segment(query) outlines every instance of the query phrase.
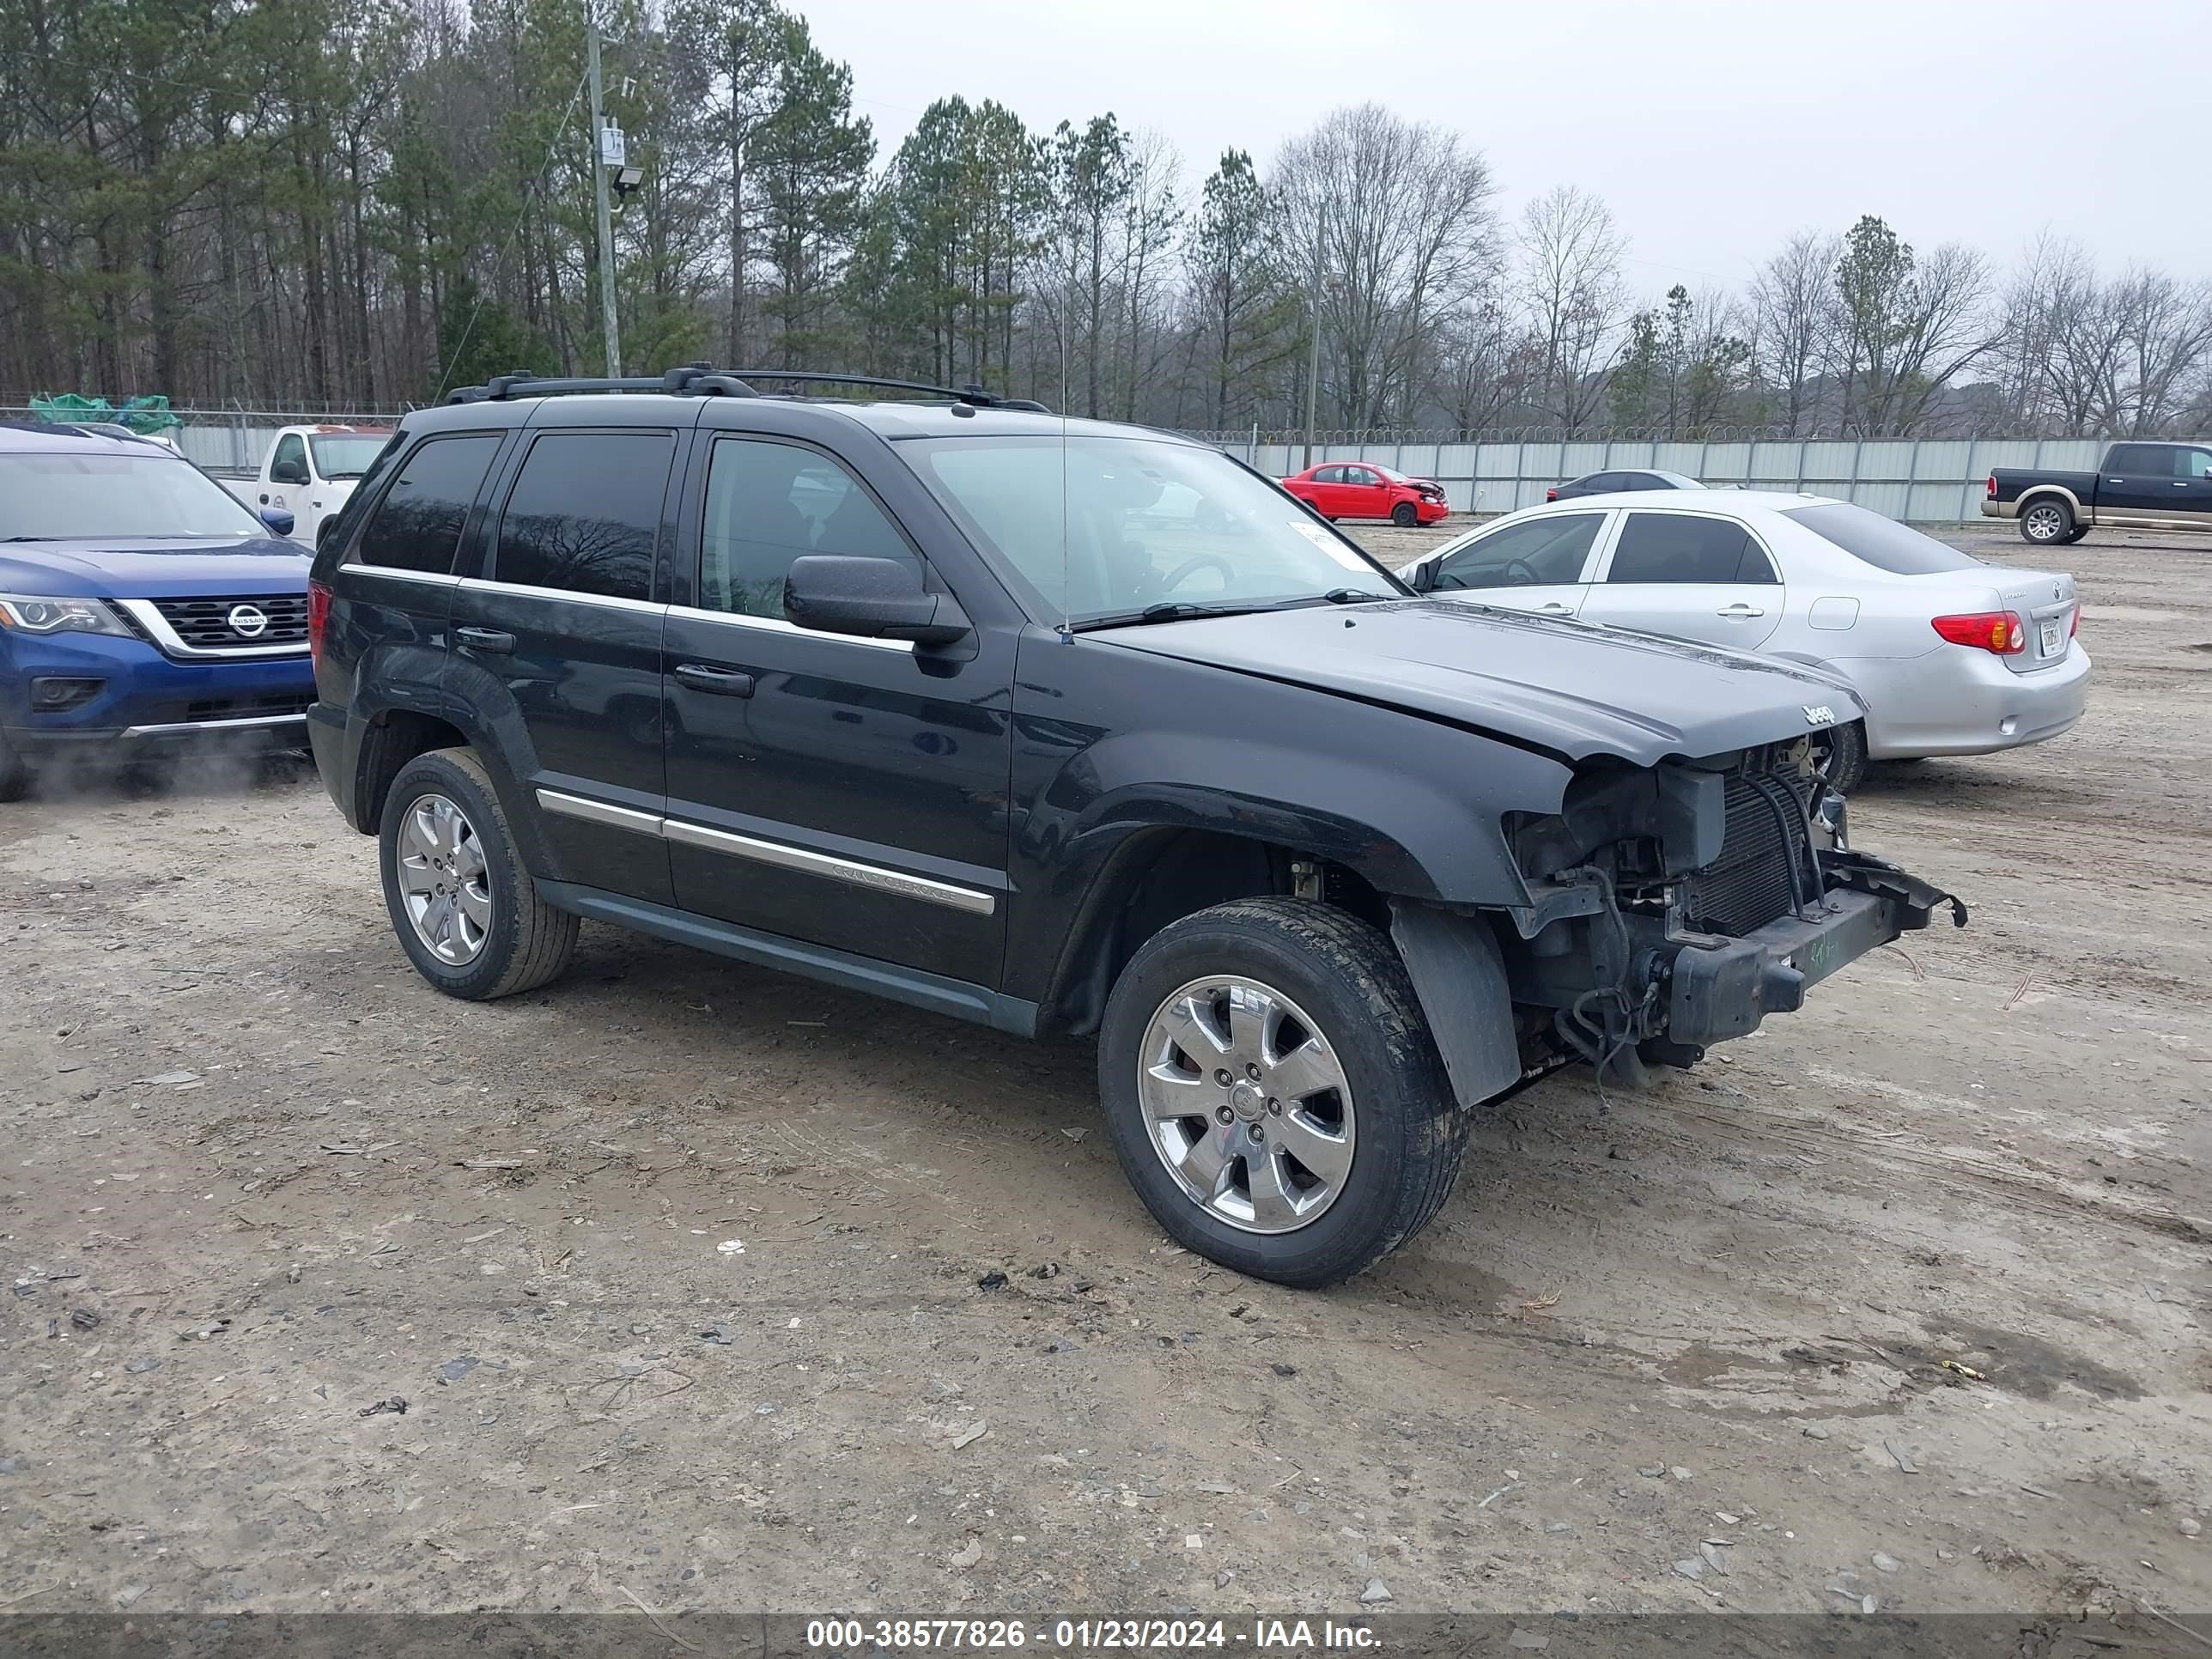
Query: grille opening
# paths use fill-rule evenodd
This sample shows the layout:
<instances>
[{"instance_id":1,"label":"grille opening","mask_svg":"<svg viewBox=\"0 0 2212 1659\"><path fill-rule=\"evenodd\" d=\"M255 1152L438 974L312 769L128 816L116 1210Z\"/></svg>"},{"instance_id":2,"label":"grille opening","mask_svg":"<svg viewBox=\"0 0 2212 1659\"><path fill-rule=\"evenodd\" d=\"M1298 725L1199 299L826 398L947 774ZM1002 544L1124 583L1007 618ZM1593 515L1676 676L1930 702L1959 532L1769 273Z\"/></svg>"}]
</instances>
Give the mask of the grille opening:
<instances>
[{"instance_id":1,"label":"grille opening","mask_svg":"<svg viewBox=\"0 0 2212 1659\"><path fill-rule=\"evenodd\" d=\"M308 638L307 597L304 592L295 595L241 595L156 599L152 602L168 626L185 646L199 651L305 645ZM233 625L232 612L247 606L265 618L265 627L249 634Z\"/></svg>"}]
</instances>

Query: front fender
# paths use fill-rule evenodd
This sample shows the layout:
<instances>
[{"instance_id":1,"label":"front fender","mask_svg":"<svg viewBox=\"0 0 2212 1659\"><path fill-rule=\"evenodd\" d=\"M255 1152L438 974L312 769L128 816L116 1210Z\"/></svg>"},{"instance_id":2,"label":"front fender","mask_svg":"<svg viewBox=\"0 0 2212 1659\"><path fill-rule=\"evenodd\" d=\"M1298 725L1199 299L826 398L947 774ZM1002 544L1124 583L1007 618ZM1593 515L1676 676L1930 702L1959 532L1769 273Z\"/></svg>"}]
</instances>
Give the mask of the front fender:
<instances>
[{"instance_id":1,"label":"front fender","mask_svg":"<svg viewBox=\"0 0 2212 1659\"><path fill-rule=\"evenodd\" d=\"M1529 902L1500 822L1506 812L1556 813L1572 774L1559 760L1437 720L1351 697L1150 653L1024 641L1018 678L1012 780L1016 806L1009 864L1015 896L1008 942L1006 989L1030 998L1055 981L1066 952L1102 908L1115 905L1121 871L1144 860L1133 851L1164 831L1201 830L1327 860L1354 872L1381 895L1497 908Z\"/></svg>"}]
</instances>

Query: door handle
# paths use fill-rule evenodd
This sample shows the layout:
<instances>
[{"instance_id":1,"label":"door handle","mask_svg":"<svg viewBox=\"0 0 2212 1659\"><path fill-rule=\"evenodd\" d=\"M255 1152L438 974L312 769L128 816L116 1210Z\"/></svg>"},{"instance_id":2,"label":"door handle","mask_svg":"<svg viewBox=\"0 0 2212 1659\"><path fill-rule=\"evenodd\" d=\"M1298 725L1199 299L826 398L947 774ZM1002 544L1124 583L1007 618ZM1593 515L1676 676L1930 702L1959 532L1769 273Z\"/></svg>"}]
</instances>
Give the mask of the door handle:
<instances>
[{"instance_id":1,"label":"door handle","mask_svg":"<svg viewBox=\"0 0 2212 1659\"><path fill-rule=\"evenodd\" d=\"M1563 603L1556 601L1547 601L1535 608L1540 613L1554 614L1570 614L1571 607Z\"/></svg>"},{"instance_id":2,"label":"door handle","mask_svg":"<svg viewBox=\"0 0 2212 1659\"><path fill-rule=\"evenodd\" d=\"M472 626L462 626L456 630L457 636L463 644L487 653L506 653L513 652L516 642L512 633Z\"/></svg>"},{"instance_id":3,"label":"door handle","mask_svg":"<svg viewBox=\"0 0 2212 1659\"><path fill-rule=\"evenodd\" d=\"M1738 602L1722 609L1716 613L1720 617L1733 620L1741 620L1764 617L1764 610Z\"/></svg>"},{"instance_id":4,"label":"door handle","mask_svg":"<svg viewBox=\"0 0 2212 1659\"><path fill-rule=\"evenodd\" d=\"M673 677L681 684L706 694L741 697L751 697L755 689L755 676L742 672L718 669L695 664L680 664L673 670Z\"/></svg>"}]
</instances>

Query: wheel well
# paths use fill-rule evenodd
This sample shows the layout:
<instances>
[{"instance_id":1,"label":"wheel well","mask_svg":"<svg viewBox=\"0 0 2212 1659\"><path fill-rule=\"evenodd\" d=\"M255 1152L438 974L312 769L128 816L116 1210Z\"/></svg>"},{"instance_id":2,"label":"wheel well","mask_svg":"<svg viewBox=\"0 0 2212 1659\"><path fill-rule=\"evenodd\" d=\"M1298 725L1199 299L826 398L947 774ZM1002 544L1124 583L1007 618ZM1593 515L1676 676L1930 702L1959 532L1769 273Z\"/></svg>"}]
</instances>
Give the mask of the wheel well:
<instances>
[{"instance_id":1,"label":"wheel well","mask_svg":"<svg viewBox=\"0 0 2212 1659\"><path fill-rule=\"evenodd\" d=\"M2040 501L2046 501L2063 507L2071 514L2078 515L2078 502L2070 492L2056 486L2045 486L2039 488L2033 487L2023 492L2017 501L2016 510L2024 513L2028 507Z\"/></svg>"},{"instance_id":2,"label":"wheel well","mask_svg":"<svg viewBox=\"0 0 2212 1659\"><path fill-rule=\"evenodd\" d=\"M1112 857L1086 897L1039 1020L1039 1029L1085 1036L1098 1030L1113 984L1144 942L1179 919L1233 900L1270 895L1291 895L1317 875L1322 888L1317 901L1342 908L1388 930L1388 904L1370 884L1349 869L1316 858L1311 876L1293 868L1310 855L1275 843L1207 830L1162 829L1133 835Z\"/></svg>"},{"instance_id":3,"label":"wheel well","mask_svg":"<svg viewBox=\"0 0 2212 1659\"><path fill-rule=\"evenodd\" d=\"M368 726L362 743L358 785L356 793L356 829L365 834L376 834L390 789L399 771L416 757L441 748L468 746L465 736L448 722L413 711L391 710Z\"/></svg>"}]
</instances>

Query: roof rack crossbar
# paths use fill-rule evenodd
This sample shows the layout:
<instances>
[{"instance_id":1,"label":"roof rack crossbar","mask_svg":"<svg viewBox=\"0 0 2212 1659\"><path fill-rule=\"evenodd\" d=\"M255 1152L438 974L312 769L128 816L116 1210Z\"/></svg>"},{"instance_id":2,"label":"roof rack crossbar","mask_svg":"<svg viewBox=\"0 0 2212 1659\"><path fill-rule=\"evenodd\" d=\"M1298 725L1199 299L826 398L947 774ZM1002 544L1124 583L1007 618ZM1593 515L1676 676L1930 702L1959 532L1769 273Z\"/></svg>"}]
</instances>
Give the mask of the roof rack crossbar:
<instances>
[{"instance_id":1,"label":"roof rack crossbar","mask_svg":"<svg viewBox=\"0 0 2212 1659\"><path fill-rule=\"evenodd\" d=\"M493 377L483 385L458 388L448 396L449 403L460 404L568 394L655 391L673 395L753 397L761 395L750 382L758 380L869 387L925 393L975 408L1000 408L1049 413L1044 405L1031 400L1001 398L976 385L951 388L902 380L849 374L773 369L719 370L707 362L674 367L658 377L543 377L526 369Z\"/></svg>"},{"instance_id":2,"label":"roof rack crossbar","mask_svg":"<svg viewBox=\"0 0 2212 1659\"><path fill-rule=\"evenodd\" d=\"M1042 405L1030 401L1004 398L974 383L956 388L902 380L850 374L792 370L746 368L733 372L744 380L768 380L872 387L923 392L978 408L1008 408L1042 410Z\"/></svg>"}]
</instances>

